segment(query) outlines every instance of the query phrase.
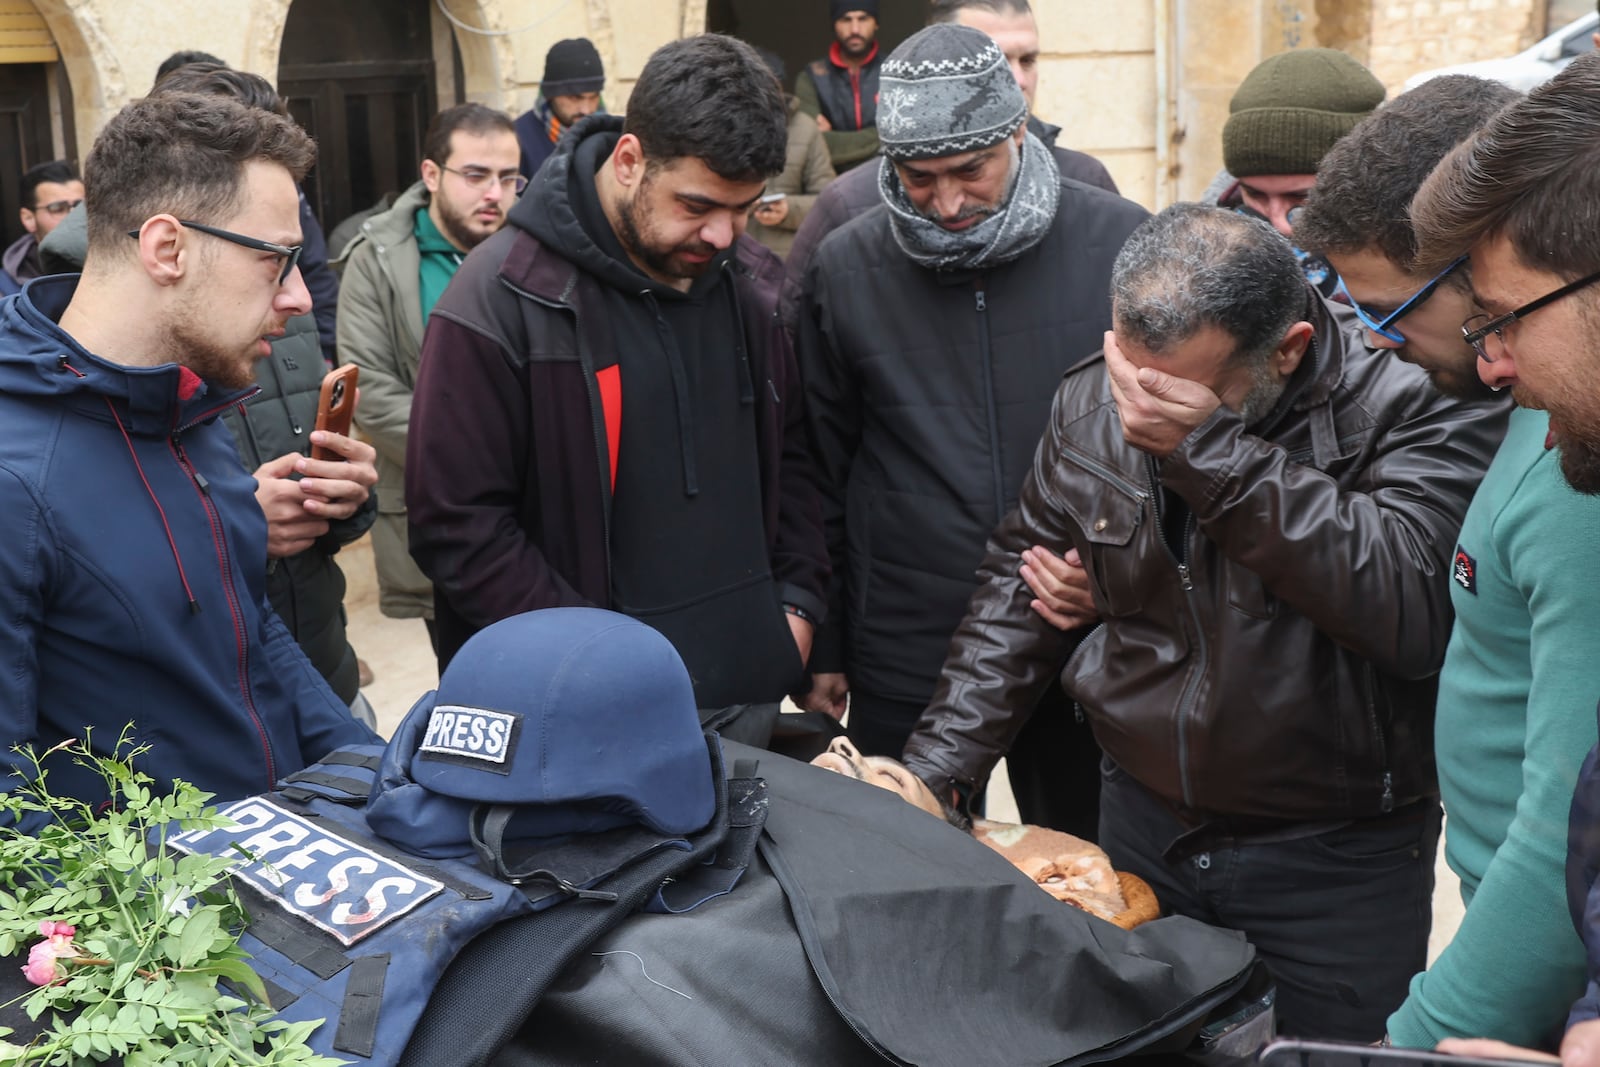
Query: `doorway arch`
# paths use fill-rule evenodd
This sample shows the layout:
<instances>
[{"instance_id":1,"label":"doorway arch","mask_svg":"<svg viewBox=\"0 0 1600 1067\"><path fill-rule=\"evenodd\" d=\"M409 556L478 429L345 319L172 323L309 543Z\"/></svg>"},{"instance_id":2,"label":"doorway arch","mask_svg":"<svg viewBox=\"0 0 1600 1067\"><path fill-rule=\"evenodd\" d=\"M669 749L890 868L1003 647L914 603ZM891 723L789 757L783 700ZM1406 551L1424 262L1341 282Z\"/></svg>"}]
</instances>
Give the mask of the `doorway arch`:
<instances>
[{"instance_id":1,"label":"doorway arch","mask_svg":"<svg viewBox=\"0 0 1600 1067\"><path fill-rule=\"evenodd\" d=\"M0 12L7 16L0 37L0 158L10 163L0 175L0 238L7 247L24 233L19 216L21 174L38 163L63 158L82 168L77 133L80 124L76 99L96 114L104 105L102 63L120 85L120 70L101 40L86 38L73 11L61 0L0 0ZM91 131L96 125L92 117L85 125Z\"/></svg>"}]
</instances>

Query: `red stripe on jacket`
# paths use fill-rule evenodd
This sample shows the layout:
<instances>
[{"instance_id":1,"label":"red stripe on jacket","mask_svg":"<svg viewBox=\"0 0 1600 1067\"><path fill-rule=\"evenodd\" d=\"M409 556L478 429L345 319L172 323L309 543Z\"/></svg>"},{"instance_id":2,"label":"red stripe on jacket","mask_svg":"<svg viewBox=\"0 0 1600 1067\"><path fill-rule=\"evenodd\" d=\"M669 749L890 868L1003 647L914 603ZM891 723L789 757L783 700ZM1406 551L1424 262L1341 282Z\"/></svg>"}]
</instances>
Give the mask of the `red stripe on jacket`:
<instances>
[{"instance_id":1,"label":"red stripe on jacket","mask_svg":"<svg viewBox=\"0 0 1600 1067\"><path fill-rule=\"evenodd\" d=\"M597 371L596 376L601 402L609 459L610 487L614 493L617 473L622 411L622 387L620 377L620 365L614 365Z\"/></svg>"}]
</instances>

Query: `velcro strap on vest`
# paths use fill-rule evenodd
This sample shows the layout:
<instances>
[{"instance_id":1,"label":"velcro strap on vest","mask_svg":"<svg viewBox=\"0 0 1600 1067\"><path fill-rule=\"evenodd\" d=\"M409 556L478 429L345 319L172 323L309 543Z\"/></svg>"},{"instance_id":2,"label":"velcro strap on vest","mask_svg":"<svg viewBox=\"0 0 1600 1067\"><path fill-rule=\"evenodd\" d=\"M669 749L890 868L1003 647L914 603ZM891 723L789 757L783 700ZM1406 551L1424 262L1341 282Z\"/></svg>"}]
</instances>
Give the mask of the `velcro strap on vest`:
<instances>
[{"instance_id":1,"label":"velcro strap on vest","mask_svg":"<svg viewBox=\"0 0 1600 1067\"><path fill-rule=\"evenodd\" d=\"M366 754L339 749L331 752L321 758L317 762L324 765L337 765L359 767L375 772L379 769L382 759L381 755Z\"/></svg>"},{"instance_id":2,"label":"velcro strap on vest","mask_svg":"<svg viewBox=\"0 0 1600 1067\"><path fill-rule=\"evenodd\" d=\"M374 1051L386 977L391 957L387 952L356 958L351 965L333 1044L335 1049L365 1058L370 1057Z\"/></svg>"},{"instance_id":3,"label":"velcro strap on vest","mask_svg":"<svg viewBox=\"0 0 1600 1067\"><path fill-rule=\"evenodd\" d=\"M250 933L297 965L303 967L325 980L337 974L352 962L341 950L329 945L326 938L308 931L270 905L248 907ZM246 890L247 896L254 891Z\"/></svg>"},{"instance_id":4,"label":"velcro strap on vest","mask_svg":"<svg viewBox=\"0 0 1600 1067\"><path fill-rule=\"evenodd\" d=\"M284 787L281 791L304 803L318 796L336 803L355 804L364 804L370 791L370 782L324 771L304 770L284 779ZM345 797L333 796L294 788L298 785L317 785L344 793Z\"/></svg>"}]
</instances>

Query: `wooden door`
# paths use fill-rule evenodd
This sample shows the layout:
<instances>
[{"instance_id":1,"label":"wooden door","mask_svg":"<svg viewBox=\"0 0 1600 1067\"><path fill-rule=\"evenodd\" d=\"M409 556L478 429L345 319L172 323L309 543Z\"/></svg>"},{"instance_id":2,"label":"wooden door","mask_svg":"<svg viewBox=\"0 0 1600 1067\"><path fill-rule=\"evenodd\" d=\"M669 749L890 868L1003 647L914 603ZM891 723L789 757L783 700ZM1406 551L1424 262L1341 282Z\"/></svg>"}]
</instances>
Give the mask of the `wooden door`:
<instances>
[{"instance_id":1,"label":"wooden door","mask_svg":"<svg viewBox=\"0 0 1600 1067\"><path fill-rule=\"evenodd\" d=\"M33 166L56 158L52 134L49 97L49 65L28 62L24 64L0 64L0 238L7 247L24 232L19 217L20 200L19 187L22 173Z\"/></svg>"},{"instance_id":2,"label":"wooden door","mask_svg":"<svg viewBox=\"0 0 1600 1067\"><path fill-rule=\"evenodd\" d=\"M303 187L325 230L330 231L343 219L374 204L387 193L403 191L418 178L422 139L437 102L428 0L298 0L289 11L280 58L278 89L296 120L318 141L319 160Z\"/></svg>"}]
</instances>

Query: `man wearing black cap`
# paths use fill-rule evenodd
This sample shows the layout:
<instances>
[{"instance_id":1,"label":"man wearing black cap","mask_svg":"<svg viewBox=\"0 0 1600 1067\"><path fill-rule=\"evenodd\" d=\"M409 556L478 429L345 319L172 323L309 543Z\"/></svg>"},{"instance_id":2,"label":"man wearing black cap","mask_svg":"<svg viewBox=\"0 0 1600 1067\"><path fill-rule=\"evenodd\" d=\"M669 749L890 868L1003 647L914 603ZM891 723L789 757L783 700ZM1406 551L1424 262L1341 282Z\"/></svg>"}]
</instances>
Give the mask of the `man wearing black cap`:
<instances>
[{"instance_id":1,"label":"man wearing black cap","mask_svg":"<svg viewBox=\"0 0 1600 1067\"><path fill-rule=\"evenodd\" d=\"M879 147L876 125L880 55L877 39L878 0L830 0L835 39L826 56L809 63L796 79L795 94L804 112L815 117L826 138L835 170L840 173L876 155Z\"/></svg>"},{"instance_id":2,"label":"man wearing black cap","mask_svg":"<svg viewBox=\"0 0 1600 1067\"><path fill-rule=\"evenodd\" d=\"M807 707L841 715L848 693L851 737L864 754L897 756L934 692L950 636L962 619L989 532L1014 507L1062 371L1098 348L1111 321L1109 278L1116 251L1146 214L1138 205L1063 176L1057 158L1027 126L1028 104L998 43L976 28L944 22L923 29L895 50L883 65L879 130L885 159L877 166L879 206L849 222L821 243L803 279L796 334L835 581L828 616L816 635ZM1084 762L1076 774L1059 765L1057 777L1088 787L1049 813L1025 808L1024 817L1092 838L1099 781L1092 741L1080 727L1081 743L1062 746Z\"/></svg>"},{"instance_id":3,"label":"man wearing black cap","mask_svg":"<svg viewBox=\"0 0 1600 1067\"><path fill-rule=\"evenodd\" d=\"M534 106L516 119L515 126L521 150L520 173L529 180L551 154L562 133L582 118L605 109L600 95L605 79L603 63L593 43L584 37L558 41L548 52L540 85L540 97Z\"/></svg>"}]
</instances>

